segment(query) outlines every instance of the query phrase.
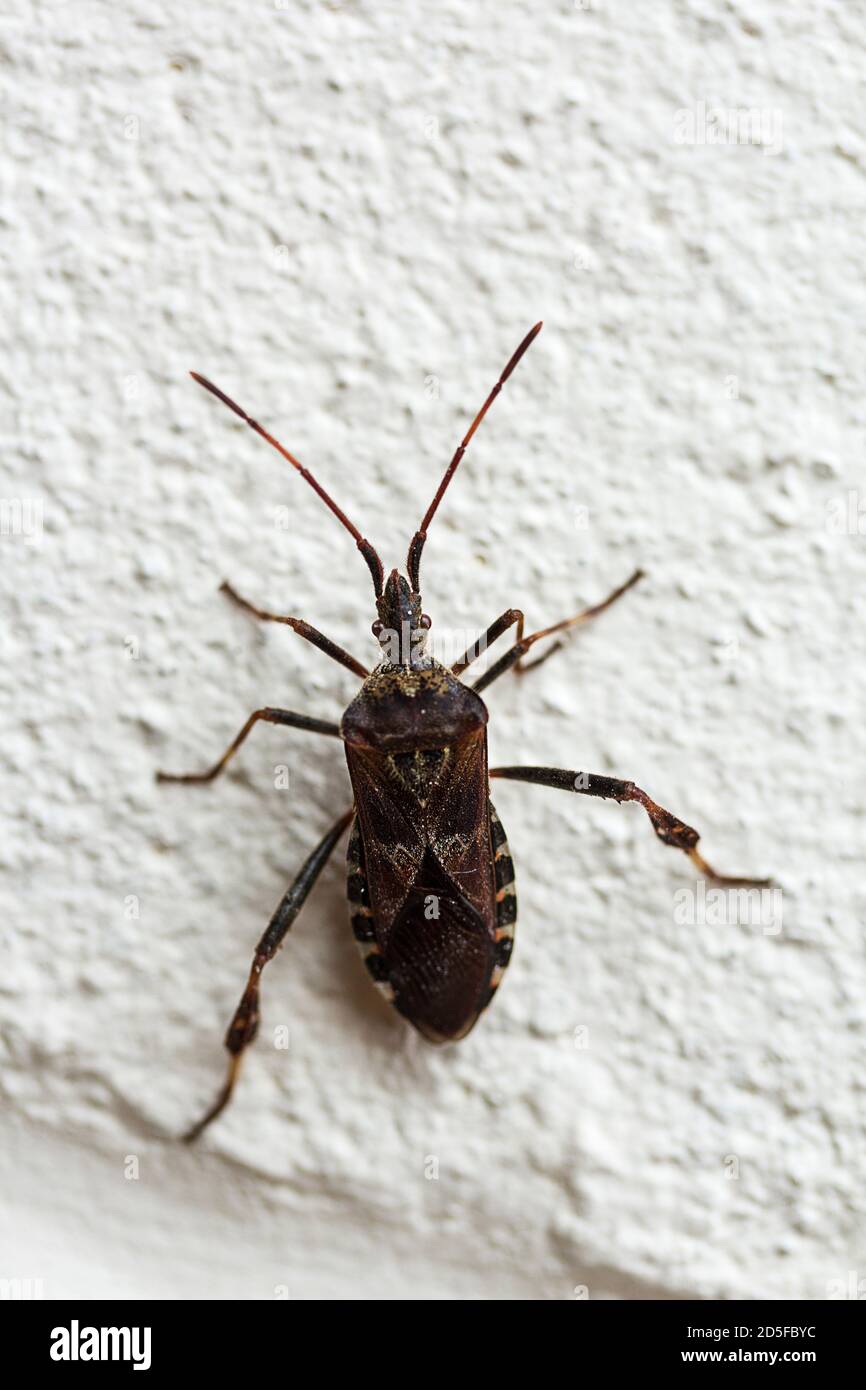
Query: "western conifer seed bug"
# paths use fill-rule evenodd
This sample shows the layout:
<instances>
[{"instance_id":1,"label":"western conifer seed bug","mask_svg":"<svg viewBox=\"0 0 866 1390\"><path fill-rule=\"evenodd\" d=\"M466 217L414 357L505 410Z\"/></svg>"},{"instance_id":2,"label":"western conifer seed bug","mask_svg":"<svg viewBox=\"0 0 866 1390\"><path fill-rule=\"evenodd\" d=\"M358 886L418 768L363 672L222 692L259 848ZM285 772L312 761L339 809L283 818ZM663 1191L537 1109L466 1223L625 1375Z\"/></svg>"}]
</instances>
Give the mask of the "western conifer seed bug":
<instances>
[{"instance_id":1,"label":"western conifer seed bug","mask_svg":"<svg viewBox=\"0 0 866 1390\"><path fill-rule=\"evenodd\" d=\"M486 727L489 714L480 693L509 671L522 673L538 666L563 645L563 635L604 612L643 577L639 569L601 602L527 635L522 610L509 607L449 668L426 653L426 637L432 621L423 611L419 585L420 562L428 530L463 455L491 405L542 327L540 322L529 331L512 356L457 449L409 546L405 578L395 567L386 578L378 553L309 471L286 448L217 387L195 372L192 376L294 466L351 535L371 572L378 615L371 629L381 645L381 660L372 671L304 620L259 609L224 583L221 590L257 619L284 624L359 677L363 684L338 723L276 707L254 710L220 759L207 771L181 775L157 773L159 782L208 783L218 776L258 722L266 721L343 741L354 798L310 854L277 907L255 951L249 977L225 1038L230 1060L226 1080L212 1106L184 1137L192 1141L224 1109L233 1091L243 1053L259 1030L261 973L277 951L342 834L351 827L348 848L348 897L353 931L371 979L395 1008L431 1043L464 1038L493 997L511 958L516 919L514 871L503 828L490 798L490 778L520 781L643 806L660 841L686 853L702 874L722 884L765 886L768 880L718 875L697 850L699 834L630 781L578 771L534 766L488 767ZM517 640L470 686L462 678L484 650L513 627ZM556 639L539 657L525 660L536 642Z\"/></svg>"}]
</instances>

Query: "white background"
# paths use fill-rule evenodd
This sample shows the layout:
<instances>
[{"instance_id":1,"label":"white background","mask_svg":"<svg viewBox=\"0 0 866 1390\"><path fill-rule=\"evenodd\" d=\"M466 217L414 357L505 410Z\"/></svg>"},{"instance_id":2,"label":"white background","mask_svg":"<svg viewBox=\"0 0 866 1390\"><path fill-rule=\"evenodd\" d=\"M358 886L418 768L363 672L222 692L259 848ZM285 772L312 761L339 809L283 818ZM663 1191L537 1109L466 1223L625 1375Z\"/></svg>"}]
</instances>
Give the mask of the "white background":
<instances>
[{"instance_id":1,"label":"white background","mask_svg":"<svg viewBox=\"0 0 866 1390\"><path fill-rule=\"evenodd\" d=\"M862 12L837 2L418 4L132 4L8 5L3 37L3 699L1 1277L36 1280L52 1296L528 1298L710 1296L824 1298L864 1276L863 662L864 210ZM508 783L495 789L517 867L520 911L515 958L493 1008L460 1045L432 1050L383 1004L367 980L347 923L342 846L265 980L263 1027L232 1108L192 1151L173 1138L209 1101L223 1074L222 1038L261 928L306 853L348 801L340 746L289 730L258 728L225 778L206 788L156 787L153 770L208 766L255 707L270 703L337 718L357 682L285 628L261 629L217 593L223 577L261 604L301 616L371 661L372 586L350 539L282 461L188 379L190 367L212 376L285 439L396 565L464 428L524 332L539 317L546 326L478 434L429 536L422 589L437 631L477 630L511 604L539 627L600 598L641 564L647 580L537 673L490 689L492 762L552 763L632 778L703 833L702 848L719 868L774 875L783 895L783 929L677 922L675 893L696 886L692 865L657 842L642 811Z\"/></svg>"}]
</instances>

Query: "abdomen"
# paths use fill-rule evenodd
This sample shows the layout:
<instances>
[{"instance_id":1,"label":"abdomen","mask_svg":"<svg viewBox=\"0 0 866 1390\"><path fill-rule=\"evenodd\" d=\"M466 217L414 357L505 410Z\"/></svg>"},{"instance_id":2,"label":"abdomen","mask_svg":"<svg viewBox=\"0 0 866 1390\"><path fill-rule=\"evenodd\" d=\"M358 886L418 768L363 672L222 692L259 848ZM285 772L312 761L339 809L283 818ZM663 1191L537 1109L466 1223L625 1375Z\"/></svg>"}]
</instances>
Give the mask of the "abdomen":
<instances>
[{"instance_id":1,"label":"abdomen","mask_svg":"<svg viewBox=\"0 0 866 1390\"><path fill-rule=\"evenodd\" d=\"M376 906L367 874L365 849L358 818L353 822L347 853L347 888L352 929L371 979L387 1000L432 1043L459 1039L468 1033L495 993L511 957L517 916L513 866L504 831L492 802L488 798L490 849L493 860L495 891L489 919L494 925L492 931L429 847L385 940L377 924Z\"/></svg>"}]
</instances>

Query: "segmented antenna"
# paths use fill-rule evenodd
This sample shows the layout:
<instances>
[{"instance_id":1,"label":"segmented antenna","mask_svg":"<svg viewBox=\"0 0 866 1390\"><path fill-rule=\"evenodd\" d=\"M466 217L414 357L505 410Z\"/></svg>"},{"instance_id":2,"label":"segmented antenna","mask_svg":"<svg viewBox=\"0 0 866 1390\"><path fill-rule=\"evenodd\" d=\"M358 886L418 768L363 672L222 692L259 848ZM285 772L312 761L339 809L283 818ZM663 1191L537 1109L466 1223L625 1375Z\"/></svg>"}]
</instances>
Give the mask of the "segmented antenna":
<instances>
[{"instance_id":1,"label":"segmented antenna","mask_svg":"<svg viewBox=\"0 0 866 1390\"><path fill-rule=\"evenodd\" d=\"M411 586L416 593L419 589L419 575L421 555L429 527L444 494L472 438L494 400L543 326L541 320L527 334L512 356L486 400L476 416L448 466L438 489L421 523L410 544L407 560L407 568Z\"/></svg>"},{"instance_id":2,"label":"segmented antenna","mask_svg":"<svg viewBox=\"0 0 866 1390\"><path fill-rule=\"evenodd\" d=\"M306 467L301 464L286 448L220 389L206 378L195 372L190 372L193 379L218 399L275 449L296 469L353 537L371 573L377 600L382 595L384 578L383 565L374 547L359 531Z\"/></svg>"}]
</instances>

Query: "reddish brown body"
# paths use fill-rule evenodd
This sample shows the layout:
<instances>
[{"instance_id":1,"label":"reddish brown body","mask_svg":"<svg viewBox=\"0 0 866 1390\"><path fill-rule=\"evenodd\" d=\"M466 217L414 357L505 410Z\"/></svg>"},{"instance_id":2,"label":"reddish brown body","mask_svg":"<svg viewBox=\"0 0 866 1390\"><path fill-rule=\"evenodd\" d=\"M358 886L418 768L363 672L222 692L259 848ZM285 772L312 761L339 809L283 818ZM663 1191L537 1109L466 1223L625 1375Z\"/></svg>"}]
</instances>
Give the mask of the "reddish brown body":
<instances>
[{"instance_id":1,"label":"reddish brown body","mask_svg":"<svg viewBox=\"0 0 866 1390\"><path fill-rule=\"evenodd\" d=\"M341 728L357 811L350 840L348 890L353 928L371 977L397 1009L431 1042L464 1037L492 996L510 956L516 913L513 872L505 837L488 795L487 708L478 695L433 659L425 658L410 666L384 663L371 673L343 716ZM406 583L392 576L388 586Z\"/></svg>"}]
</instances>

